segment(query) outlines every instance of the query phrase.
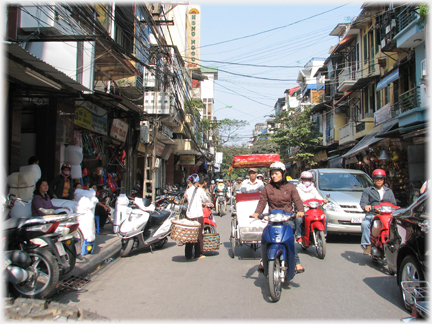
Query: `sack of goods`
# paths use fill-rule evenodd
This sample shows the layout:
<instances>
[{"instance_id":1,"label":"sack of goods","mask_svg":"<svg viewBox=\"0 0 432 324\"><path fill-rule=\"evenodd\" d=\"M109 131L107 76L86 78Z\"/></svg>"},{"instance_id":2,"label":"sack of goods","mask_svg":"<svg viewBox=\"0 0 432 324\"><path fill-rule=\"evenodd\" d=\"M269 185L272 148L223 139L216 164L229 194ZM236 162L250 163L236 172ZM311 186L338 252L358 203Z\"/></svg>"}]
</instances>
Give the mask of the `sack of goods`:
<instances>
[{"instance_id":1,"label":"sack of goods","mask_svg":"<svg viewBox=\"0 0 432 324\"><path fill-rule=\"evenodd\" d=\"M201 230L201 226L199 222L186 219L180 220L172 220L171 237L173 240L177 240L184 243L197 243L198 239L199 231Z\"/></svg>"}]
</instances>

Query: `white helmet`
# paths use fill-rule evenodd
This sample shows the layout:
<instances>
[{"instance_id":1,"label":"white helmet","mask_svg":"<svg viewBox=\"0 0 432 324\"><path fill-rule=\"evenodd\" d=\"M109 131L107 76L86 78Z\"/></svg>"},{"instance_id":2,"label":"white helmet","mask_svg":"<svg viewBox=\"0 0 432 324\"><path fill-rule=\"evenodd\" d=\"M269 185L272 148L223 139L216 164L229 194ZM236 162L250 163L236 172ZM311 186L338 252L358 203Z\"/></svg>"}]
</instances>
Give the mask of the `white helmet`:
<instances>
[{"instance_id":1,"label":"white helmet","mask_svg":"<svg viewBox=\"0 0 432 324\"><path fill-rule=\"evenodd\" d=\"M304 171L303 173L302 171L300 178L303 179L307 179L312 180L313 178L313 174L309 171Z\"/></svg>"},{"instance_id":2,"label":"white helmet","mask_svg":"<svg viewBox=\"0 0 432 324\"><path fill-rule=\"evenodd\" d=\"M214 184L216 182L213 180L211 180L211 183Z\"/></svg>"},{"instance_id":3,"label":"white helmet","mask_svg":"<svg viewBox=\"0 0 432 324\"><path fill-rule=\"evenodd\" d=\"M283 163L278 161L279 162L275 162L270 165L270 170L269 168L270 172L272 170L282 170L280 171L285 172L286 170L286 168L284 164Z\"/></svg>"},{"instance_id":4,"label":"white helmet","mask_svg":"<svg viewBox=\"0 0 432 324\"><path fill-rule=\"evenodd\" d=\"M257 178L260 177L264 178L262 174L258 174L257 177Z\"/></svg>"}]
</instances>

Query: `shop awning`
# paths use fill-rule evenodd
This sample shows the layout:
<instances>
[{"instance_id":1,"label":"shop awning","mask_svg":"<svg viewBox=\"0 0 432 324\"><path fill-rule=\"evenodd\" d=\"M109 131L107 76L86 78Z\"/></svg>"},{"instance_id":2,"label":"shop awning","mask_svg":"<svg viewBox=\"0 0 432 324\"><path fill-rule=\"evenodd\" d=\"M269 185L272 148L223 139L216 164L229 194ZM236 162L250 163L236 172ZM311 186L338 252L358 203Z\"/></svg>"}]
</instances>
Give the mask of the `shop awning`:
<instances>
[{"instance_id":1,"label":"shop awning","mask_svg":"<svg viewBox=\"0 0 432 324\"><path fill-rule=\"evenodd\" d=\"M350 157L358 153L359 153L368 147L379 141L380 141L384 138L377 138L376 135L382 134L387 132L394 126L398 123L398 119L393 119L381 125L381 130L374 132L370 133L365 136L349 151L342 156L345 158Z\"/></svg>"},{"instance_id":2,"label":"shop awning","mask_svg":"<svg viewBox=\"0 0 432 324\"><path fill-rule=\"evenodd\" d=\"M339 168L343 166L343 156L338 156L328 161L329 163L329 168Z\"/></svg>"},{"instance_id":3,"label":"shop awning","mask_svg":"<svg viewBox=\"0 0 432 324\"><path fill-rule=\"evenodd\" d=\"M394 137L392 138L402 137L403 133L411 131L416 130L427 127L427 123L422 123L420 124L419 124L411 126L400 127L393 130L389 131L385 133L380 134L375 137L379 138L381 138Z\"/></svg>"},{"instance_id":4,"label":"shop awning","mask_svg":"<svg viewBox=\"0 0 432 324\"><path fill-rule=\"evenodd\" d=\"M380 81L378 83L376 89L376 91L378 91L382 89L392 82L398 79L399 77L399 68L398 68L392 72L385 77Z\"/></svg>"},{"instance_id":5,"label":"shop awning","mask_svg":"<svg viewBox=\"0 0 432 324\"><path fill-rule=\"evenodd\" d=\"M355 91L361 89L362 89L366 86L371 82L379 77L378 75L373 75L375 76L372 76L364 78L360 78L350 89L350 91Z\"/></svg>"},{"instance_id":6,"label":"shop awning","mask_svg":"<svg viewBox=\"0 0 432 324\"><path fill-rule=\"evenodd\" d=\"M334 105L335 106L345 98L351 94L352 92L353 91L349 91L341 97Z\"/></svg>"},{"instance_id":7,"label":"shop awning","mask_svg":"<svg viewBox=\"0 0 432 324\"><path fill-rule=\"evenodd\" d=\"M31 54L20 46L16 44L8 43L4 43L4 48L6 52L6 62L5 67L8 79L32 86L45 87L51 90L57 90L90 91L90 90L68 76L64 73L58 70L46 62Z\"/></svg>"}]
</instances>

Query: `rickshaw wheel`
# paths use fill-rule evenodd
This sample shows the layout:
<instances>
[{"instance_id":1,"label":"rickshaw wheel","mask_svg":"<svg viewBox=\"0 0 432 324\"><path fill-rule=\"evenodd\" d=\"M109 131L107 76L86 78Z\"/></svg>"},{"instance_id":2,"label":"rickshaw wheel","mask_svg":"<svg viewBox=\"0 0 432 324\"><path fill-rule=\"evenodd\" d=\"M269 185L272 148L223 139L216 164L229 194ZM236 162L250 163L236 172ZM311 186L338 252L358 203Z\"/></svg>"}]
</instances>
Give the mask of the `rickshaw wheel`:
<instances>
[{"instance_id":1,"label":"rickshaw wheel","mask_svg":"<svg viewBox=\"0 0 432 324\"><path fill-rule=\"evenodd\" d=\"M231 258L234 258L235 256L236 238L236 232L237 222L236 218L232 218L231 225L230 241L231 243L231 250L230 254Z\"/></svg>"}]
</instances>

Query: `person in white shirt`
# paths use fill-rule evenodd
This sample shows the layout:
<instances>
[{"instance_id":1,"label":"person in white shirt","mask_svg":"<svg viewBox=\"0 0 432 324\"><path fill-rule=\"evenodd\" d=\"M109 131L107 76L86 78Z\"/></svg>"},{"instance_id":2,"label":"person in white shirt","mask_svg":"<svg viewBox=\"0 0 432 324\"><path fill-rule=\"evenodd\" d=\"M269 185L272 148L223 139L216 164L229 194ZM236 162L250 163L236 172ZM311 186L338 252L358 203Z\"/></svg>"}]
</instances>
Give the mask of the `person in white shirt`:
<instances>
[{"instance_id":1,"label":"person in white shirt","mask_svg":"<svg viewBox=\"0 0 432 324\"><path fill-rule=\"evenodd\" d=\"M194 254L196 259L202 259L206 258L203 254L203 234L202 230L203 226L203 204L210 203L210 201L207 195L201 186L207 179L206 175L200 178L197 174L193 174L187 178L194 184L186 190L186 198L188 202L188 208L186 212L186 217L190 220L194 221L198 221L201 225L201 229L198 236L198 243L185 243L185 256L187 260L191 260Z\"/></svg>"},{"instance_id":2,"label":"person in white shirt","mask_svg":"<svg viewBox=\"0 0 432 324\"><path fill-rule=\"evenodd\" d=\"M296 188L300 197L301 201L303 202L307 200L315 198L315 199L324 200L324 203L328 203L327 199L323 198L314 185L313 181L313 173L307 171L302 172L300 177L301 181ZM295 235L298 243L300 244L302 243L301 226L304 217L299 217L295 219L296 226ZM309 208L306 206L304 206L306 212Z\"/></svg>"},{"instance_id":3,"label":"person in white shirt","mask_svg":"<svg viewBox=\"0 0 432 324\"><path fill-rule=\"evenodd\" d=\"M261 192L264 188L264 184L261 180L257 179L257 169L253 168L249 168L248 172L250 179L247 179L243 181L240 189L242 193L246 193Z\"/></svg>"}]
</instances>

